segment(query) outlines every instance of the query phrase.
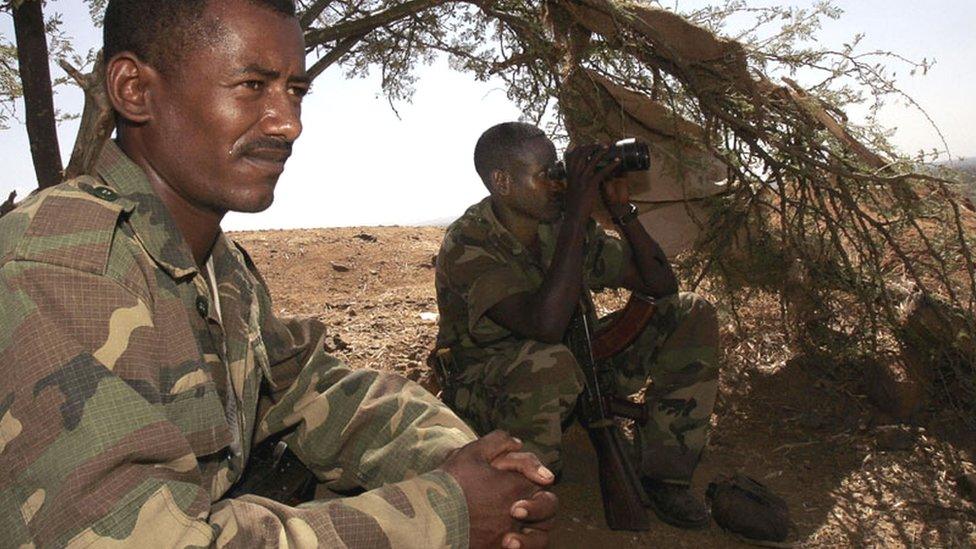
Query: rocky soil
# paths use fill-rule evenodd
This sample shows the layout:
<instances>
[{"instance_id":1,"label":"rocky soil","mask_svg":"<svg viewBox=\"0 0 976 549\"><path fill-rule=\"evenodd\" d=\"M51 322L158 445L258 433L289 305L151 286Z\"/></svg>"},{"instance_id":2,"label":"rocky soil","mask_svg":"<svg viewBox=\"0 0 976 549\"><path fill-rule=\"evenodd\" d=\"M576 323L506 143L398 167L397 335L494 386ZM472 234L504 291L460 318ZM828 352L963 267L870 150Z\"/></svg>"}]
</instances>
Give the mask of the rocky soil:
<instances>
[{"instance_id":1,"label":"rocky soil","mask_svg":"<svg viewBox=\"0 0 976 549\"><path fill-rule=\"evenodd\" d=\"M822 360L789 354L776 326L781 310L770 296L752 295L738 319L723 318L724 361L720 396L710 443L694 482L700 492L717 475L741 471L766 484L788 502L795 523L794 542L803 547L968 547L976 546L976 487L976 459L976 434L965 428L952 408L934 403L907 424L898 424L868 404L859 378ZM416 380L426 372L424 361L437 333L432 260L443 234L443 228L368 227L356 228L247 232L231 234L249 251L269 284L279 315L315 316L329 325L328 349L355 367L391 370ZM604 524L593 455L584 432L576 426L567 434L568 458L563 478L556 490L563 505L552 547L734 547L743 543L713 524L705 530L686 532L654 520L652 530L640 534L608 531ZM624 295L604 295L600 301L609 308L622 302Z\"/></svg>"}]
</instances>

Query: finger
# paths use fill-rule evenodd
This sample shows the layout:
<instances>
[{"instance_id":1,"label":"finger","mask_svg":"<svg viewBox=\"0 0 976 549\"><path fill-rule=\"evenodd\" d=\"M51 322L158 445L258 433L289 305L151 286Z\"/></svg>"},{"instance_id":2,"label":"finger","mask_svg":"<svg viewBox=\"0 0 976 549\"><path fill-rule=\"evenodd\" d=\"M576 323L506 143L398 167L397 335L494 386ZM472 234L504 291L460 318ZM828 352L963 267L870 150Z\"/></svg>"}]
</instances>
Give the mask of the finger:
<instances>
[{"instance_id":1,"label":"finger","mask_svg":"<svg viewBox=\"0 0 976 549\"><path fill-rule=\"evenodd\" d=\"M589 158L594 152L603 147L599 144L590 144L586 145L580 145L572 147L566 152L565 157L567 161L571 160L576 161Z\"/></svg>"},{"instance_id":2,"label":"finger","mask_svg":"<svg viewBox=\"0 0 976 549\"><path fill-rule=\"evenodd\" d=\"M621 158L613 158L602 168L596 173L595 178L600 181L604 181L608 179L621 163Z\"/></svg>"},{"instance_id":3,"label":"finger","mask_svg":"<svg viewBox=\"0 0 976 549\"><path fill-rule=\"evenodd\" d=\"M572 173L579 162L581 157L586 158L582 155L583 151L583 147L575 147L570 149L565 153L564 158L565 165L568 171Z\"/></svg>"},{"instance_id":4,"label":"finger","mask_svg":"<svg viewBox=\"0 0 976 549\"><path fill-rule=\"evenodd\" d=\"M618 204L619 196L617 187L614 183L616 181L608 181L602 185L602 196L605 204L612 205Z\"/></svg>"},{"instance_id":5,"label":"finger","mask_svg":"<svg viewBox=\"0 0 976 549\"><path fill-rule=\"evenodd\" d=\"M514 437L502 430L494 430L478 440L480 454L486 461L491 462L501 455L520 450L522 446L522 441Z\"/></svg>"},{"instance_id":6,"label":"finger","mask_svg":"<svg viewBox=\"0 0 976 549\"><path fill-rule=\"evenodd\" d=\"M554 493L542 490L540 490L527 499L519 500L512 505L510 514L514 518L523 522L530 523L535 527L535 523L543 523L552 519L558 510L558 498Z\"/></svg>"},{"instance_id":7,"label":"finger","mask_svg":"<svg viewBox=\"0 0 976 549\"><path fill-rule=\"evenodd\" d=\"M618 159L611 158L609 154L609 147L605 145L602 145L589 156L585 169L586 173L593 173L599 164L604 163L611 163Z\"/></svg>"},{"instance_id":8,"label":"finger","mask_svg":"<svg viewBox=\"0 0 976 549\"><path fill-rule=\"evenodd\" d=\"M529 480L538 485L550 485L554 480L554 474L540 462L535 454L527 452L513 452L500 456L491 462L492 467L502 470L519 472Z\"/></svg>"},{"instance_id":9,"label":"finger","mask_svg":"<svg viewBox=\"0 0 976 549\"><path fill-rule=\"evenodd\" d=\"M576 147L567 153L566 158L567 169L574 173L582 173L593 160L601 158L599 152L607 150L607 146L595 144Z\"/></svg>"},{"instance_id":10,"label":"finger","mask_svg":"<svg viewBox=\"0 0 976 549\"><path fill-rule=\"evenodd\" d=\"M623 204L630 201L629 187L629 183L625 180L619 180L618 183L618 188L617 188L619 203Z\"/></svg>"},{"instance_id":11,"label":"finger","mask_svg":"<svg viewBox=\"0 0 976 549\"><path fill-rule=\"evenodd\" d=\"M531 528L525 528L521 533L509 533L504 536L502 542L502 546L506 549L541 549L547 547L549 542L549 535L548 531Z\"/></svg>"},{"instance_id":12,"label":"finger","mask_svg":"<svg viewBox=\"0 0 976 549\"><path fill-rule=\"evenodd\" d=\"M627 203L629 200L629 192L627 182L617 179L613 179L605 185L611 189L608 193L608 199L611 204L619 205Z\"/></svg>"}]
</instances>

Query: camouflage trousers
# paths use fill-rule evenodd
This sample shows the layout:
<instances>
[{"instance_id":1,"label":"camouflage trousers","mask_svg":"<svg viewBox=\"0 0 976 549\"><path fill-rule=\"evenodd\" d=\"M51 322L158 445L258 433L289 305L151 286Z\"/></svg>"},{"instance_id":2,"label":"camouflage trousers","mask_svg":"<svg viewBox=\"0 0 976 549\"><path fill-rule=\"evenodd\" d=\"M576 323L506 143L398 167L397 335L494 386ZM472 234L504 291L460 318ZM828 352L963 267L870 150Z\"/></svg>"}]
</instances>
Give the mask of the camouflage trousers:
<instances>
[{"instance_id":1,"label":"camouflage trousers","mask_svg":"<svg viewBox=\"0 0 976 549\"><path fill-rule=\"evenodd\" d=\"M710 303L693 293L682 294L658 301L655 315L633 345L612 359L614 391L619 396L627 396L644 390L649 417L647 424L637 430L634 443L641 474L661 480L678 483L689 483L705 444L718 386L718 324L714 308ZM564 426L583 387L583 374L567 346L525 340L481 363L458 364L444 392L445 401L480 434L496 429L504 429L523 440L528 451L535 452L545 464L558 471L562 466L560 445Z\"/></svg>"}]
</instances>

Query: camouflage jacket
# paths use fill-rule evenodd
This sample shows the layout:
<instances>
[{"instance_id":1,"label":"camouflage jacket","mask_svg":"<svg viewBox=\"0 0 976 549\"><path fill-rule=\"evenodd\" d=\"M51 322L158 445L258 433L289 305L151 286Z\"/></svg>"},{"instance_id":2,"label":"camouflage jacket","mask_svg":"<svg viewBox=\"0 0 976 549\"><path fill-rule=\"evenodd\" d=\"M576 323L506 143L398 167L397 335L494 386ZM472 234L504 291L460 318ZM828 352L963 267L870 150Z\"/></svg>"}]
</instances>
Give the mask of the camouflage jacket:
<instances>
[{"instance_id":1,"label":"camouflage jacket","mask_svg":"<svg viewBox=\"0 0 976 549\"><path fill-rule=\"evenodd\" d=\"M207 284L162 202L154 194L143 173L111 142L100 159L97 178L83 177L37 193L0 221L0 547L125 544L135 546L235 546L466 547L469 521L463 492L450 475L435 469L449 451L474 439L472 431L420 386L391 374L350 369L323 351L323 324L275 319L267 289L246 254L221 234L212 254L221 314L216 313ZM365 487L362 495L291 507L255 495L220 500L242 472L254 443L286 429L289 446L321 479L336 488Z\"/></svg>"},{"instance_id":2,"label":"camouflage jacket","mask_svg":"<svg viewBox=\"0 0 976 549\"><path fill-rule=\"evenodd\" d=\"M541 224L538 232L542 258L535 258L495 217L489 197L471 207L448 227L437 257L435 281L439 314L438 348L450 348L455 360L463 363L481 361L523 339L489 319L485 314L491 307L508 297L520 293L536 291L542 284L554 254L558 232L558 224ZM589 290L619 286L631 261L630 246L623 241L609 236L594 221L590 219L584 242L584 284Z\"/></svg>"}]
</instances>

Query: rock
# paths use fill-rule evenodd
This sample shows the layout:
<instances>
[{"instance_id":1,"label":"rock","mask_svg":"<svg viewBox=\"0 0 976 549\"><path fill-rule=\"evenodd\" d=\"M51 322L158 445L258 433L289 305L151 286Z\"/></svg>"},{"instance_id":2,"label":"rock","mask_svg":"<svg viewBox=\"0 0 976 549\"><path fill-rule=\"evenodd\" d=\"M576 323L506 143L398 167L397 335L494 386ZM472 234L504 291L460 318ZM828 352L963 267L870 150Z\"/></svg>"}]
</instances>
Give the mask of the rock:
<instances>
[{"instance_id":1,"label":"rock","mask_svg":"<svg viewBox=\"0 0 976 549\"><path fill-rule=\"evenodd\" d=\"M961 494L976 503L976 473L967 473L960 475L957 479L957 486Z\"/></svg>"},{"instance_id":2,"label":"rock","mask_svg":"<svg viewBox=\"0 0 976 549\"><path fill-rule=\"evenodd\" d=\"M921 292L913 292L901 306L901 321L906 332L908 346L916 351L920 359L929 358L928 363L918 364L919 369L930 370L932 365L931 357L939 355L932 350L946 351L950 349L970 360L976 356L976 343L969 331L965 319L965 313L945 302Z\"/></svg>"},{"instance_id":3,"label":"rock","mask_svg":"<svg viewBox=\"0 0 976 549\"><path fill-rule=\"evenodd\" d=\"M344 264L339 263L335 262L330 262L330 264L335 271L340 272L348 272L350 269L350 267Z\"/></svg>"},{"instance_id":4,"label":"rock","mask_svg":"<svg viewBox=\"0 0 976 549\"><path fill-rule=\"evenodd\" d=\"M967 315L964 311L934 296L915 291L907 296L901 307L901 326L899 338L902 344L902 361L915 378L931 386L939 377L938 371L947 364L953 363L968 365L976 363L976 344ZM967 401L972 398L972 393L958 384L952 383L942 389L949 393L951 398Z\"/></svg>"},{"instance_id":5,"label":"rock","mask_svg":"<svg viewBox=\"0 0 976 549\"><path fill-rule=\"evenodd\" d=\"M350 344L345 341L338 335L333 335L329 338L326 338L325 344L325 348L327 352L332 352L339 351L348 350L352 348Z\"/></svg>"},{"instance_id":6,"label":"rock","mask_svg":"<svg viewBox=\"0 0 976 549\"><path fill-rule=\"evenodd\" d=\"M898 451L911 449L915 444L917 437L916 431L912 428L902 425L884 425L876 428L875 433L877 448L883 451Z\"/></svg>"},{"instance_id":7,"label":"rock","mask_svg":"<svg viewBox=\"0 0 976 549\"><path fill-rule=\"evenodd\" d=\"M799 425L807 429L817 430L823 428L828 422L826 418L821 414L815 411L811 411L801 415L798 421Z\"/></svg>"},{"instance_id":8,"label":"rock","mask_svg":"<svg viewBox=\"0 0 976 549\"><path fill-rule=\"evenodd\" d=\"M904 363L892 357L868 361L863 365L863 386L865 392L872 404L899 421L904 421L910 418L922 405L925 397L924 385Z\"/></svg>"},{"instance_id":9,"label":"rock","mask_svg":"<svg viewBox=\"0 0 976 549\"><path fill-rule=\"evenodd\" d=\"M377 237L368 233L363 232L355 235L353 237L367 242L377 242Z\"/></svg>"},{"instance_id":10,"label":"rock","mask_svg":"<svg viewBox=\"0 0 976 549\"><path fill-rule=\"evenodd\" d=\"M422 376L422 372L418 369L411 369L407 371L404 374L407 379L409 379L412 381L418 382Z\"/></svg>"}]
</instances>

